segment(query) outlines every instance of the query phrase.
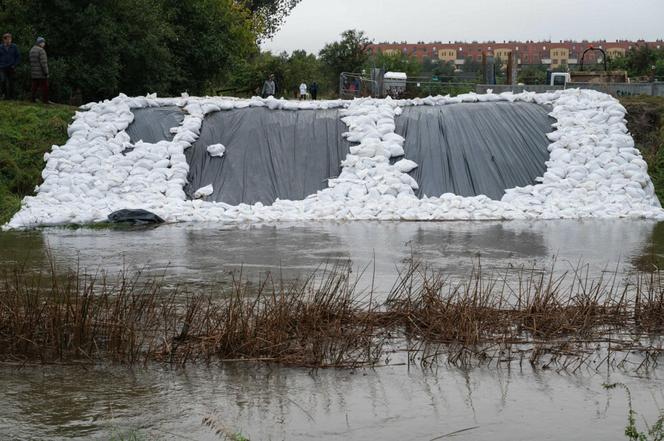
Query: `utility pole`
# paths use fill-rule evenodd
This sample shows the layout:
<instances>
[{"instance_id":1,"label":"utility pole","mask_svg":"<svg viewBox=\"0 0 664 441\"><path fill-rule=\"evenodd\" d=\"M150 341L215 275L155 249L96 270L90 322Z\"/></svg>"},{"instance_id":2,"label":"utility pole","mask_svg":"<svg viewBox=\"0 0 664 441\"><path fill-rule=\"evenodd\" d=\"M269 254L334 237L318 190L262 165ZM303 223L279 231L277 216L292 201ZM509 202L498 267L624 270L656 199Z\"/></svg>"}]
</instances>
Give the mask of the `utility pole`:
<instances>
[{"instance_id":1,"label":"utility pole","mask_svg":"<svg viewBox=\"0 0 664 441\"><path fill-rule=\"evenodd\" d=\"M482 56L482 66L484 78L484 83L488 85L496 85L495 63L494 57L492 52L483 51Z\"/></svg>"},{"instance_id":2,"label":"utility pole","mask_svg":"<svg viewBox=\"0 0 664 441\"><path fill-rule=\"evenodd\" d=\"M517 84L518 60L515 56L513 52L509 52L508 56L507 65L507 76L506 83L513 86Z\"/></svg>"}]
</instances>

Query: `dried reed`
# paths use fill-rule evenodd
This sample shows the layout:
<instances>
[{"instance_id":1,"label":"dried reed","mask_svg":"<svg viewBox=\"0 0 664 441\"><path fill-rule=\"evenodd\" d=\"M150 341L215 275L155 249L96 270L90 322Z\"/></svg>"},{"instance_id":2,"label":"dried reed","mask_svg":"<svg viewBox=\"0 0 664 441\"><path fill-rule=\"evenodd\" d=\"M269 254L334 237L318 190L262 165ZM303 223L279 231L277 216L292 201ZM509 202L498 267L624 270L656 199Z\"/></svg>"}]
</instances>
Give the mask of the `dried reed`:
<instances>
[{"instance_id":1,"label":"dried reed","mask_svg":"<svg viewBox=\"0 0 664 441\"><path fill-rule=\"evenodd\" d=\"M464 367L479 363L509 364L526 361L536 366L575 370L582 366L627 365L630 354L637 354L636 369L655 365L662 351L660 338L664 332L664 287L659 273L638 273L619 281L617 270L608 277L591 278L589 268L581 266L562 275L525 269L487 276L479 265L462 281L452 282L440 274L412 261L399 276L385 303L375 304L375 292L361 293L348 263L318 272L303 280L285 281L267 274L258 285L247 283L239 273L228 287L206 294L164 289L157 279L123 273L112 280L102 273L90 276L76 271L60 274L53 266L43 275L16 268L0 275L0 361L7 363L95 363L104 361L127 364L163 362L181 365L194 362L254 360L314 368L375 366L406 342L407 361L428 366L443 360Z\"/></svg>"}]
</instances>

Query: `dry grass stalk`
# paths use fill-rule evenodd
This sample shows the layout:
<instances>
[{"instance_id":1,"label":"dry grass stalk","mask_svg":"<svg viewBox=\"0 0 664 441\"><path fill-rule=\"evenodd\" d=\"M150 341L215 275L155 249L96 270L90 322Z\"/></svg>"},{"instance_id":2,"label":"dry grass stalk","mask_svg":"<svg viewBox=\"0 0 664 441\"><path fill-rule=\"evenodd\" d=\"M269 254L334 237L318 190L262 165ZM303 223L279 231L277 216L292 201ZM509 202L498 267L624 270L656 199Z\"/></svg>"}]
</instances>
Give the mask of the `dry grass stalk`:
<instances>
[{"instance_id":1,"label":"dry grass stalk","mask_svg":"<svg viewBox=\"0 0 664 441\"><path fill-rule=\"evenodd\" d=\"M550 273L523 270L499 276L485 275L479 265L464 282L454 282L413 262L401 274L384 305L373 304L374 293L360 294L349 266L338 266L303 280L287 282L268 275L257 285L245 283L240 274L228 288L209 295L164 290L157 280L122 274L112 282L102 274L88 276L72 271L60 277L53 267L46 276L17 269L0 277L0 359L6 363L91 363L105 361L128 364L164 362L182 365L193 362L248 360L274 362L291 366L352 368L377 365L388 350L406 340L409 361L427 366L443 358L454 365L467 366L479 363L510 364L516 362L569 370L600 364L627 366L631 358L620 355L638 353L640 360L635 369L655 365L662 351L659 337L664 333L664 287L659 273L636 274L629 280L617 281L617 271L610 277L590 278L589 269L581 267L557 277Z\"/></svg>"}]
</instances>

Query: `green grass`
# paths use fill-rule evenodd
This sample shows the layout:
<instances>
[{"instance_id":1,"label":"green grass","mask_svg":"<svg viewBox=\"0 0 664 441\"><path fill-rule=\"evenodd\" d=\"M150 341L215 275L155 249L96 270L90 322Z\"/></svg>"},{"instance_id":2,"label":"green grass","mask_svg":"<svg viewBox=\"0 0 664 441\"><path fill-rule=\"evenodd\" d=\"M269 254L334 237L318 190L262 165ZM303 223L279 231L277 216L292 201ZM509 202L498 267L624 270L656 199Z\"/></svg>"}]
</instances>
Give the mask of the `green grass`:
<instances>
[{"instance_id":1,"label":"green grass","mask_svg":"<svg viewBox=\"0 0 664 441\"><path fill-rule=\"evenodd\" d=\"M648 169L660 201L664 201L664 97L637 96L621 98L621 102L628 111L628 128L634 137L637 147L641 152L648 165Z\"/></svg>"},{"instance_id":2,"label":"green grass","mask_svg":"<svg viewBox=\"0 0 664 441\"><path fill-rule=\"evenodd\" d=\"M50 151L52 145L63 145L67 139L67 127L76 109L73 107L61 105L46 105L21 102L0 101L0 225L6 223L18 210L23 197L33 194L35 186L41 183L41 173L44 167L43 156L45 152Z\"/></svg>"}]
</instances>

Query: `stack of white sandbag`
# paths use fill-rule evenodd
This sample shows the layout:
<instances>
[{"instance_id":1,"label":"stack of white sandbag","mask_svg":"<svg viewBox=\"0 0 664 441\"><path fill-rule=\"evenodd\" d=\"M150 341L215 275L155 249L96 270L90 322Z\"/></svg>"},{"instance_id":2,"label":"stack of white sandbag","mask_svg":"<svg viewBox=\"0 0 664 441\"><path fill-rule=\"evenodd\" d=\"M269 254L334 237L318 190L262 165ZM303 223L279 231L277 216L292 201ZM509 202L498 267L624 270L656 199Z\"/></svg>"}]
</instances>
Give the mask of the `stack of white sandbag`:
<instances>
[{"instance_id":1,"label":"stack of white sandbag","mask_svg":"<svg viewBox=\"0 0 664 441\"><path fill-rule=\"evenodd\" d=\"M474 94L407 100L358 99L353 101L302 102L271 98L234 99L220 97L159 99L154 96L132 98L122 95L112 100L87 105L75 117L69 129L70 140L62 147L55 146L45 157L44 183L38 187L36 196L25 198L21 209L4 229L103 221L113 211L125 208L139 208L151 210L169 222L215 221L220 222L246 222L342 219L425 220L509 219L615 217L663 219L664 215L647 172L647 167L626 128L624 108L610 96L590 90L567 90L543 94L530 93ZM197 200L187 200L184 191L189 169L184 152L199 138L205 115L213 112L258 107L274 110L308 110L340 108L342 121L349 127L345 137L354 144L343 161L340 177L329 180L329 187L301 201L277 201L271 206L242 204L237 206L204 201L213 191L212 187L199 189ZM500 202L483 196L465 197L450 194L420 199L416 196L417 182L408 174L419 165L405 158L391 165L389 159L404 156L404 139L395 132L395 119L405 106L440 106L458 102L521 101L552 105L556 131L549 135L552 142L546 172L538 184L508 190ZM187 114L180 126L172 130L173 140L151 144L140 142L132 146L125 130L133 120L132 108L174 105L183 108ZM221 156L225 150L222 145L210 146L210 155Z\"/></svg>"}]
</instances>

